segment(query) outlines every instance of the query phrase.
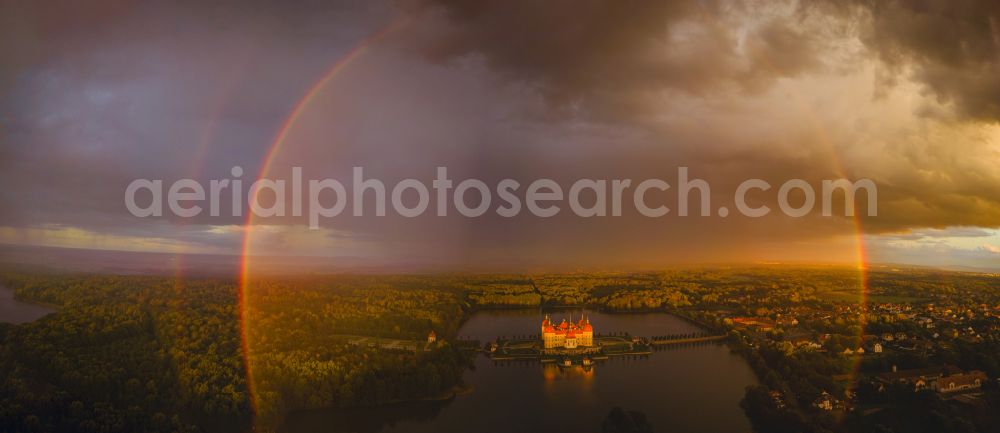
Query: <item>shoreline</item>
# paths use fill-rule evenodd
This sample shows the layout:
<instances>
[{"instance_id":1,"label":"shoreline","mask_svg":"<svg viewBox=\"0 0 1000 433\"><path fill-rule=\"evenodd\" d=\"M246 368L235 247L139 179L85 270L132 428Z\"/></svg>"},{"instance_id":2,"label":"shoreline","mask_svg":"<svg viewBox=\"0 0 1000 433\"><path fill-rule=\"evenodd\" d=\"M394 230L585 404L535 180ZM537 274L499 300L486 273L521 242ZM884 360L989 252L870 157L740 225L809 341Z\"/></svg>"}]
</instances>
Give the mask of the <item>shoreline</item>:
<instances>
[{"instance_id":1,"label":"shoreline","mask_svg":"<svg viewBox=\"0 0 1000 433\"><path fill-rule=\"evenodd\" d=\"M16 326L34 322L57 312L62 308L61 306L35 300L25 299L19 296L15 290L5 285L0 285L0 294L3 298L3 304L0 308L0 323L6 323Z\"/></svg>"},{"instance_id":2,"label":"shoreline","mask_svg":"<svg viewBox=\"0 0 1000 433\"><path fill-rule=\"evenodd\" d=\"M57 304L31 299L24 298L18 294L16 290L7 286L3 284L0 284L0 292L7 291L11 292L11 299L24 303L43 307L48 308L54 310L58 310L62 308L62 306Z\"/></svg>"},{"instance_id":3,"label":"shoreline","mask_svg":"<svg viewBox=\"0 0 1000 433\"><path fill-rule=\"evenodd\" d=\"M53 310L52 313L56 312L64 307L60 305L46 302L28 299L24 299L19 297L15 294L14 300L27 304L38 306L46 308Z\"/></svg>"}]
</instances>

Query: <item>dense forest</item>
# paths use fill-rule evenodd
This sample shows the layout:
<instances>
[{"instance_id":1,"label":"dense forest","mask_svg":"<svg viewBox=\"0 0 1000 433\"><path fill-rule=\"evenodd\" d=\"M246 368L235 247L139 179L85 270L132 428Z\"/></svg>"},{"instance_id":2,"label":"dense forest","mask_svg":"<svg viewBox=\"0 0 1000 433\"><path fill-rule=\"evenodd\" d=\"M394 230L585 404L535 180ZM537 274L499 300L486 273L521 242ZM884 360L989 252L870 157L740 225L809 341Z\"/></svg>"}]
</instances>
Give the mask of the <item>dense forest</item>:
<instances>
[{"instance_id":1,"label":"dense forest","mask_svg":"<svg viewBox=\"0 0 1000 433\"><path fill-rule=\"evenodd\" d=\"M197 431L205 425L246 426L250 411L242 360L239 355L240 339L235 290L231 284L213 280L175 282L168 278L127 276L39 276L4 274L2 284L15 288L18 298L45 302L58 307L58 312L34 322L17 326L2 325L0 356L0 430L52 432L63 431Z\"/></svg>"},{"instance_id":2,"label":"dense forest","mask_svg":"<svg viewBox=\"0 0 1000 433\"><path fill-rule=\"evenodd\" d=\"M0 431L149 432L245 430L255 421L265 429L274 428L288 411L316 407L366 405L437 396L458 383L469 357L446 343L416 353L345 344L343 334L390 336L407 339L424 339L430 330L453 336L462 314L455 294L450 291L407 289L409 283L401 278L393 283L366 277L303 281L261 282L250 289L247 312L249 357L242 356L238 287L232 281L135 276L73 276L6 273L0 283L13 288L19 298L58 306L58 312L24 326L0 325ZM255 383L247 383L248 366ZM251 400L250 389L256 390L256 401Z\"/></svg>"},{"instance_id":3,"label":"dense forest","mask_svg":"<svg viewBox=\"0 0 1000 433\"><path fill-rule=\"evenodd\" d=\"M257 401L258 425L277 425L285 414L292 410L338 406L364 406L390 402L439 397L459 383L463 372L469 364L469 356L450 344L425 345L429 331L448 338L455 335L463 315L461 300L453 288L422 277L341 276L332 278L286 279L257 281L245 294L248 354ZM372 336L410 341L419 347L417 351L353 345L348 343L349 336Z\"/></svg>"}]
</instances>

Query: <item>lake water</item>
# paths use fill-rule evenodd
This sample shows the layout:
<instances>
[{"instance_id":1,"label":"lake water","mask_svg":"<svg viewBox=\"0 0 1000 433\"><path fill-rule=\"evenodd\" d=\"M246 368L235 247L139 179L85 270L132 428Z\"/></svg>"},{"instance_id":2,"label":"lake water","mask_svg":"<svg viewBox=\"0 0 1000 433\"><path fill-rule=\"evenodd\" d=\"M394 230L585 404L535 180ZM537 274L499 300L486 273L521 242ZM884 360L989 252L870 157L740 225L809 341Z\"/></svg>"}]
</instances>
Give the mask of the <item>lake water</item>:
<instances>
[{"instance_id":1,"label":"lake water","mask_svg":"<svg viewBox=\"0 0 1000 433\"><path fill-rule=\"evenodd\" d=\"M55 311L54 309L44 306L36 304L23 302L14 298L14 291L4 286L0 286L0 322L19 324L33 321Z\"/></svg>"},{"instance_id":2,"label":"lake water","mask_svg":"<svg viewBox=\"0 0 1000 433\"><path fill-rule=\"evenodd\" d=\"M751 426L739 405L746 386L757 382L752 370L740 356L731 353L725 345L711 343L663 348L648 356L613 357L585 371L582 367L562 369L555 365L532 362L495 363L483 355L476 357L474 371L466 372L465 381L474 387L473 391L444 402L427 402L366 409L332 409L291 414L283 430L290 432L371 432L415 433L463 432L494 433L546 431L596 432L613 406L644 413L655 431L682 433L726 432L730 433L751 432ZM586 311L596 333L625 332L640 336L698 332L696 327L680 318L666 314L605 314ZM538 310L481 312L476 314L460 329L460 337L489 341L497 337L536 334L542 317ZM557 323L564 316L578 318L585 311L562 309L548 312Z\"/></svg>"}]
</instances>

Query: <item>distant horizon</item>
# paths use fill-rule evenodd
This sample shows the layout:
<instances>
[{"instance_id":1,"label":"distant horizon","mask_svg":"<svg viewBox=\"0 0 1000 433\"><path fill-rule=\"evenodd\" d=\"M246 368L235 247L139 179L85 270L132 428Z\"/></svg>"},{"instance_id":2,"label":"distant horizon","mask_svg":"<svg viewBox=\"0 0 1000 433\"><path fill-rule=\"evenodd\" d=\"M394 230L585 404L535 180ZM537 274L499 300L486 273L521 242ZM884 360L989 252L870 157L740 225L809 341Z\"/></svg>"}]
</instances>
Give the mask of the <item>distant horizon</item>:
<instances>
[{"instance_id":1,"label":"distant horizon","mask_svg":"<svg viewBox=\"0 0 1000 433\"><path fill-rule=\"evenodd\" d=\"M381 262L365 262L366 258L349 257L274 255L251 256L256 260L254 274L263 277L290 277L302 272L306 275L356 275L459 274L530 274L617 273L636 273L692 269L774 267L810 268L819 267L862 269L857 263L845 262L785 261L705 262L679 262L627 267L595 266L533 267L529 266L489 267L455 263ZM110 269L117 268L147 275L211 276L238 275L243 259L243 255L218 253L140 251L35 245L23 245L0 243L0 265L12 265L39 266L58 270L75 265L82 272L106 272ZM16 253L10 249L44 250L64 251L70 255L91 252L106 253L113 262L100 264L101 258L87 254L87 261L53 265L53 255L31 258L21 263L10 261ZM967 273L991 274L1000 272L1000 267L940 266L910 263L868 262L865 270L920 269ZM126 259L128 255L164 258L157 264L169 265L159 271L150 268L155 264L137 259L131 262ZM222 259L215 263L175 261L187 257L212 257Z\"/></svg>"}]
</instances>

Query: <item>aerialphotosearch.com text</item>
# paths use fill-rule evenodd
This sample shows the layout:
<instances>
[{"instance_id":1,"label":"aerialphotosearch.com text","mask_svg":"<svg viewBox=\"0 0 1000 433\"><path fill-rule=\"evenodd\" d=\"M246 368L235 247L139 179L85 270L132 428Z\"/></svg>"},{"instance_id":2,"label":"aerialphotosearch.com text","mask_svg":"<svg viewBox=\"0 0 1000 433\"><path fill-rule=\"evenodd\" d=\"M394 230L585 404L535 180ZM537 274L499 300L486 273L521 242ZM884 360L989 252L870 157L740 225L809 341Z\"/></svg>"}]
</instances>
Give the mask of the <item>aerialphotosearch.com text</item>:
<instances>
[{"instance_id":1,"label":"aerialphotosearch.com text","mask_svg":"<svg viewBox=\"0 0 1000 433\"><path fill-rule=\"evenodd\" d=\"M206 186L192 179L179 179L166 186L163 180L136 179L125 188L125 204L129 212L136 217L163 217L165 209L179 217L197 217L207 211L210 216L220 216L224 207L235 217L251 211L255 217L307 217L311 228L318 228L322 219L340 216L350 207L352 215L360 217L373 210L375 216L385 216L389 208L402 217L417 217L427 213L433 202L434 214L442 217L454 212L468 218L482 217L489 212L508 218L527 212L539 218L553 217L567 209L579 218L616 217L633 210L646 217L657 218L673 214L684 217L691 215L690 202L698 203L696 216L729 217L731 210L726 206L712 207L710 185L706 180L690 177L688 167L678 167L674 183L658 178L640 179L579 179L567 185L545 177L525 182L505 178L492 185L475 178L456 180L449 178L447 167L438 167L429 188L421 179L407 179L391 184L366 176L362 167L353 167L350 186L332 178L304 180L301 167L292 167L290 179L256 179L244 186L243 169L237 165L230 170L232 178L212 180ZM855 212L855 196L862 192L867 200L867 216L877 216L877 188L873 181L866 179L853 181L842 179L822 180L818 188L801 179L790 179L775 187L763 179L746 179L736 189L732 203L739 215L756 218L770 214L773 210L763 203L775 198L781 213L791 217L802 217L814 211L818 197L822 216L833 216L835 197L842 197L843 216L853 216Z\"/></svg>"}]
</instances>

